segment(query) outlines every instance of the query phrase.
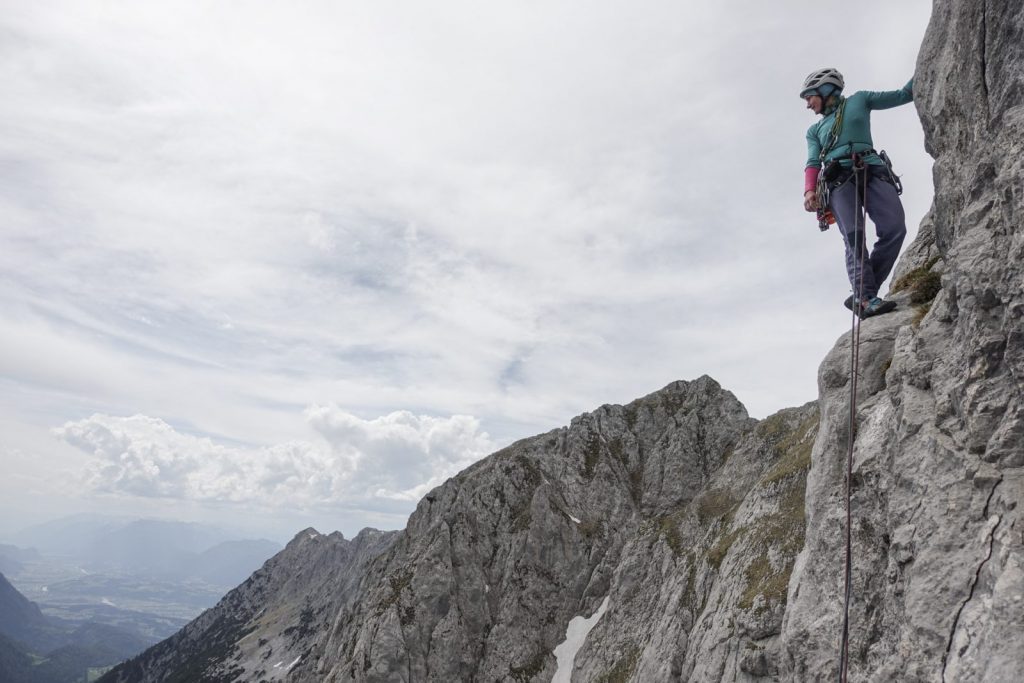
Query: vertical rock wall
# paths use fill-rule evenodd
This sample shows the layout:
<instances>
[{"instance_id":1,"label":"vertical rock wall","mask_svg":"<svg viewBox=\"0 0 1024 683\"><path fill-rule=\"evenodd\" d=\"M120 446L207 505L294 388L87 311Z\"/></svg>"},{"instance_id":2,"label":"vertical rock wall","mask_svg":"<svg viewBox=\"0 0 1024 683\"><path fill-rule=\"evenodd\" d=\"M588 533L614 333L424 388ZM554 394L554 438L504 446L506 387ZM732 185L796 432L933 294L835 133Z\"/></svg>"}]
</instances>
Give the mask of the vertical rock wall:
<instances>
[{"instance_id":1,"label":"vertical rock wall","mask_svg":"<svg viewBox=\"0 0 1024 683\"><path fill-rule=\"evenodd\" d=\"M869 321L862 327L873 344L881 340L882 355L870 354L863 366L858 406L853 487L854 541L853 604L851 613L850 680L1001 681L1024 680L1024 524L1019 503L1024 500L1024 237L1020 223L1024 215L1024 8L1017 2L938 0L919 58L914 89L929 152L934 156L935 202L920 241L933 241L941 262L905 263L897 274L907 275L916 267L942 272L939 295L908 316ZM807 542L790 585L790 606L786 617L784 679L817 680L835 676L842 605L842 498L849 395L842 341L820 370L822 424L809 477ZM923 260L928 249L913 249L914 259Z\"/></svg>"}]
</instances>

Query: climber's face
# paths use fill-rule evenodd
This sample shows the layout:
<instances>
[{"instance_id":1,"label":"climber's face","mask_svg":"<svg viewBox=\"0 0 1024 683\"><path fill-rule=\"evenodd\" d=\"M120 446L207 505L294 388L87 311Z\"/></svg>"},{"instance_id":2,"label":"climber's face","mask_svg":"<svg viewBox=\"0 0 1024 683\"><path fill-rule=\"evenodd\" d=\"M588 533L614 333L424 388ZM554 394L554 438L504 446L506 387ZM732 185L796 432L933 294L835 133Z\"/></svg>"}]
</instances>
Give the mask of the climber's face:
<instances>
[{"instance_id":1,"label":"climber's face","mask_svg":"<svg viewBox=\"0 0 1024 683\"><path fill-rule=\"evenodd\" d=\"M804 98L807 103L807 108L812 110L816 114L821 114L823 107L823 98L819 95L809 95Z\"/></svg>"}]
</instances>

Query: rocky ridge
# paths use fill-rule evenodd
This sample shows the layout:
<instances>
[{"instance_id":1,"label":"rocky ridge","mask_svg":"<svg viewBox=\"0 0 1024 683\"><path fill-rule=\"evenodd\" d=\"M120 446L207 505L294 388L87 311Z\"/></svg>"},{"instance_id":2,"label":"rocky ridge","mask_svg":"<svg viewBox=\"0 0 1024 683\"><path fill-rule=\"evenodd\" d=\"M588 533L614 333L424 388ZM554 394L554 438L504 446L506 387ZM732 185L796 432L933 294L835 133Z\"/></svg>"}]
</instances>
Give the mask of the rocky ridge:
<instances>
[{"instance_id":1,"label":"rocky ridge","mask_svg":"<svg viewBox=\"0 0 1024 683\"><path fill-rule=\"evenodd\" d=\"M677 383L625 406L605 406L559 429L517 443L467 469L426 496L401 533L364 532L352 541L307 530L235 591L177 635L109 674L109 681L549 681L556 672L555 650L573 616L593 614L607 597L607 609L581 645L571 676L578 681L810 681L835 677L841 619L845 460L849 431L849 334L844 334L819 367L819 401L754 422L734 397L709 378ZM1024 679L1024 532L1019 504L1024 495L1024 238L1020 229L1024 192L1024 10L1011 4L937 0L915 75L915 100L935 163L936 201L895 275L899 312L866 321L861 328L861 363L854 435L851 680L1004 681Z\"/></svg>"},{"instance_id":2,"label":"rocky ridge","mask_svg":"<svg viewBox=\"0 0 1024 683\"><path fill-rule=\"evenodd\" d=\"M556 672L554 652L573 616L592 613L606 596L611 606L585 643L576 674L590 680L658 679L681 675L770 670L777 652L790 569L803 542L805 479L818 420L816 404L787 410L759 423L749 418L736 398L707 376L691 382L678 382L625 406L607 406L577 418L567 427L519 442L474 465L424 497L402 533L363 532L354 542L305 530L249 580L180 633L112 673L110 680L488 680L547 680Z\"/></svg>"}]
</instances>

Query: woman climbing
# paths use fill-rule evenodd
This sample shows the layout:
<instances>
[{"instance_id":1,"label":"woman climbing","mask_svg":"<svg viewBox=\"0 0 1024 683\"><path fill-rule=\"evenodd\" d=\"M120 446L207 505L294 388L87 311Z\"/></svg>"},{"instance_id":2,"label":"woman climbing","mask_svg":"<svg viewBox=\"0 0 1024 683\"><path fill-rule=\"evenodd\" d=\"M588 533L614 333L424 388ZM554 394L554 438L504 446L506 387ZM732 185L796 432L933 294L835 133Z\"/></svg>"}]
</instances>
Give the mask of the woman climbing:
<instances>
[{"instance_id":1,"label":"woman climbing","mask_svg":"<svg viewBox=\"0 0 1024 683\"><path fill-rule=\"evenodd\" d=\"M844 240L847 272L854 293L844 304L852 309L856 299L860 318L886 313L896 308L895 302L883 300L877 296L880 287L892 270L906 234L904 211L899 197L898 180L893 174L887 158L875 152L870 131L870 111L905 105L913 100L912 79L900 90L881 92L859 91L848 97L843 97L844 79L835 68L824 68L811 73L804 82L800 95L814 113L823 117L807 130L808 157L805 169L804 207L807 211L832 212ZM875 224L877 239L869 254L865 242L865 227L861 218L864 210Z\"/></svg>"}]
</instances>

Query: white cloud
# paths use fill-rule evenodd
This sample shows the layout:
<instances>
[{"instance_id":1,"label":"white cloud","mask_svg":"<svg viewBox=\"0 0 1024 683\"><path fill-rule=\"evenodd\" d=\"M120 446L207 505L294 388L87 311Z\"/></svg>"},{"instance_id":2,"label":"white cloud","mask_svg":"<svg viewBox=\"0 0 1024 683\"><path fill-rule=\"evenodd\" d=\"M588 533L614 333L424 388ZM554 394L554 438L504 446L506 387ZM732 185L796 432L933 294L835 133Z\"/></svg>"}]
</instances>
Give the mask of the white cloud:
<instances>
[{"instance_id":1,"label":"white cloud","mask_svg":"<svg viewBox=\"0 0 1024 683\"><path fill-rule=\"evenodd\" d=\"M260 503L271 507L369 509L409 510L424 493L495 448L474 417L457 415L443 418L397 412L367 421L333 406L312 406L307 412L308 422L326 439L326 443L296 441L260 448L231 447L178 431L162 420L145 416L119 417L97 414L83 420L69 422L54 431L58 437L89 455L84 482L93 491L146 498L165 498L214 503Z\"/></svg>"},{"instance_id":2,"label":"white cloud","mask_svg":"<svg viewBox=\"0 0 1024 683\"><path fill-rule=\"evenodd\" d=\"M313 443L295 413L311 403L358 415L473 414L499 444L556 426L602 403L627 401L672 381L710 374L738 394L756 416L814 398L817 363L847 323L841 242L834 231L821 235L799 205L804 131L812 120L793 91L820 59L818 33L827 25L864 37L855 63L839 64L855 88L899 87L912 67L929 2L874 3L855 12L818 3L656 2L637 7L621 1L486 4L457 0L420 4L309 1L301 3L45 2L0 1L0 119L11 133L0 140L0 376L14 391L0 393L6 423L31 426L33 435L89 414L154 415L215 439L208 444L134 425L126 461L97 457L115 469L96 475L99 487L220 500L273 488L297 499L323 489L375 500L409 497L458 456L416 445L431 468L410 478L372 469L364 454L391 463L384 433L404 433L400 419L360 430L329 414L308 416L330 443ZM929 160L920 148L919 126L909 107L877 114L874 131L905 174L911 229L930 201ZM275 464L261 489L253 463L294 458L294 472ZM329 436L339 429L359 443L359 458ZM329 466L350 474L321 481L314 472ZM23 451L48 454L53 444L38 439ZM216 443L292 444L241 450ZM184 465L194 478L172 476Z\"/></svg>"},{"instance_id":3,"label":"white cloud","mask_svg":"<svg viewBox=\"0 0 1024 683\"><path fill-rule=\"evenodd\" d=\"M446 418L415 415L407 411L400 411L371 420L364 420L332 406L313 406L306 412L310 423L329 443L333 454L349 464L359 485L368 495L416 502L428 490L452 474L495 449L487 434L481 431L479 421L471 416L457 415Z\"/></svg>"},{"instance_id":4,"label":"white cloud","mask_svg":"<svg viewBox=\"0 0 1024 683\"><path fill-rule=\"evenodd\" d=\"M327 253L333 252L337 246L335 231L332 226L325 222L321 216L314 212L307 212L302 219L302 224L307 236L307 240L310 246Z\"/></svg>"}]
</instances>

